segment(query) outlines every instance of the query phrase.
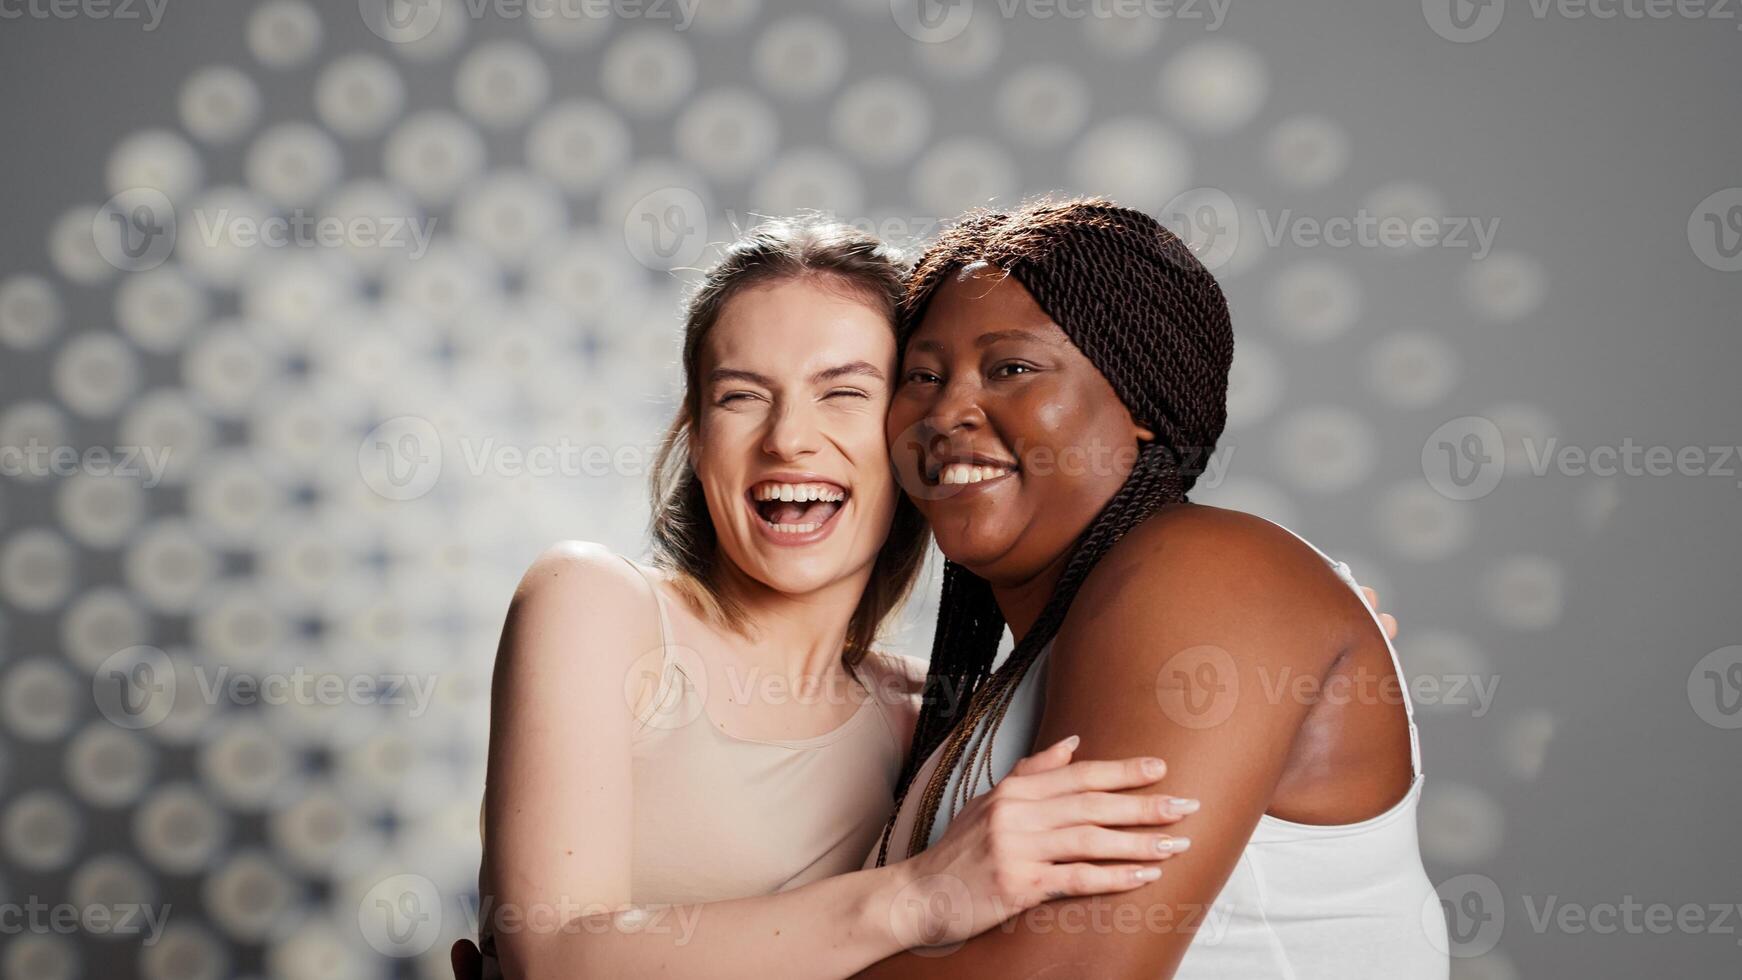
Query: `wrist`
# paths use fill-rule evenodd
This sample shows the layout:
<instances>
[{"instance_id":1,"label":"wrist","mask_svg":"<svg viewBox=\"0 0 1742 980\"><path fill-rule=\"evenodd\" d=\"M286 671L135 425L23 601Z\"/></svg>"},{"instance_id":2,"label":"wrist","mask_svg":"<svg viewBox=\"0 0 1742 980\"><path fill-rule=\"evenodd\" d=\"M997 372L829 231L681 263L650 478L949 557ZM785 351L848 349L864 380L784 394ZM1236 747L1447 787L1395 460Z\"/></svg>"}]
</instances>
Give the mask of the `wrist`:
<instances>
[{"instance_id":1,"label":"wrist","mask_svg":"<svg viewBox=\"0 0 1742 980\"><path fill-rule=\"evenodd\" d=\"M916 918L908 900L915 874L910 861L866 870L872 885L861 894L854 913L855 932L865 937L877 954L878 959L900 952L911 944L915 923L908 921Z\"/></svg>"}]
</instances>

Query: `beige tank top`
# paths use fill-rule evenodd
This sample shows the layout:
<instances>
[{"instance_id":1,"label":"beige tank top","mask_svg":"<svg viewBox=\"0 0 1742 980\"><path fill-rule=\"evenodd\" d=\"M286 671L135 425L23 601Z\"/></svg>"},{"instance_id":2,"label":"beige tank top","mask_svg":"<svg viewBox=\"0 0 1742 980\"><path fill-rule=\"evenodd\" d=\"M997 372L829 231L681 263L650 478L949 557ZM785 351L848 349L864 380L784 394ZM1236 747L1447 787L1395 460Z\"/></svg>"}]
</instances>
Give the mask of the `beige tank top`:
<instances>
[{"instance_id":1,"label":"beige tank top","mask_svg":"<svg viewBox=\"0 0 1742 980\"><path fill-rule=\"evenodd\" d=\"M637 904L689 904L765 895L858 869L890 814L904 741L881 698L868 695L850 719L830 732L799 740L760 740L733 736L719 729L705 711L708 672L696 652L671 643L663 599L647 572L625 558L649 586L659 624L661 647L646 659L644 681L655 693L637 715L632 744L633 828L630 902ZM484 980L501 980L494 938L487 919L480 925ZM480 838L485 829L480 807Z\"/></svg>"},{"instance_id":2,"label":"beige tank top","mask_svg":"<svg viewBox=\"0 0 1742 980\"><path fill-rule=\"evenodd\" d=\"M633 740L633 784L632 901L638 903L696 903L767 894L858 869L867 850L874 844L892 807L903 743L882 700L855 684L852 690L862 704L846 722L821 736L792 740L763 740L739 737L721 730L705 711L709 674L696 651L671 643L663 597L641 568L634 566L648 583L659 619L661 647L644 667L656 694L638 715Z\"/></svg>"}]
</instances>

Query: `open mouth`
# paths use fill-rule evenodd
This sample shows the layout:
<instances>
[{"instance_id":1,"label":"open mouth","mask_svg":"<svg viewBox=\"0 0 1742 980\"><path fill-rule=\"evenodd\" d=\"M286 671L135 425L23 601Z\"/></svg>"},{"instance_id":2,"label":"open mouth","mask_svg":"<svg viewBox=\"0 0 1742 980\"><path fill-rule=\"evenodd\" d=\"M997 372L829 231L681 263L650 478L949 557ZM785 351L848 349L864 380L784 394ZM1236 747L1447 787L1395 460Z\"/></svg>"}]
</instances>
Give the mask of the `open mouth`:
<instances>
[{"instance_id":1,"label":"open mouth","mask_svg":"<svg viewBox=\"0 0 1742 980\"><path fill-rule=\"evenodd\" d=\"M820 531L840 512L849 496L848 490L839 484L823 481L801 482L763 481L752 486L748 492L751 505L768 530L776 535L804 536Z\"/></svg>"}]
</instances>

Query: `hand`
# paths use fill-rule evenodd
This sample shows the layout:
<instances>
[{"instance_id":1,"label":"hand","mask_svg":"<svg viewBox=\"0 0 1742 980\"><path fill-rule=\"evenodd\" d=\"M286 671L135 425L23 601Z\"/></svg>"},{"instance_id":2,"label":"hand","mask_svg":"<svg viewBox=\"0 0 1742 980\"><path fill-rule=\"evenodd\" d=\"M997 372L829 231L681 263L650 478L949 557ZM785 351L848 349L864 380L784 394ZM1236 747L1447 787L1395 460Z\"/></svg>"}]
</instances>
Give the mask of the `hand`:
<instances>
[{"instance_id":1,"label":"hand","mask_svg":"<svg viewBox=\"0 0 1742 980\"><path fill-rule=\"evenodd\" d=\"M1378 595L1373 588L1362 586L1360 590L1364 598L1377 617L1387 638L1395 640L1398 632L1398 623L1394 616L1380 611Z\"/></svg>"},{"instance_id":2,"label":"hand","mask_svg":"<svg viewBox=\"0 0 1742 980\"><path fill-rule=\"evenodd\" d=\"M908 874L891 916L899 938L910 945L942 945L965 940L1052 898L1125 892L1150 883L1161 875L1160 862L1187 849L1190 839L1147 832L1118 831L1110 827L1171 824L1198 808L1196 802L1152 794L1126 795L1115 791L1152 785L1165 775L1165 764L1159 759L1069 762L1079 740L1074 735L1020 761L992 790L973 799L957 814L937 844L897 865Z\"/></svg>"}]
</instances>

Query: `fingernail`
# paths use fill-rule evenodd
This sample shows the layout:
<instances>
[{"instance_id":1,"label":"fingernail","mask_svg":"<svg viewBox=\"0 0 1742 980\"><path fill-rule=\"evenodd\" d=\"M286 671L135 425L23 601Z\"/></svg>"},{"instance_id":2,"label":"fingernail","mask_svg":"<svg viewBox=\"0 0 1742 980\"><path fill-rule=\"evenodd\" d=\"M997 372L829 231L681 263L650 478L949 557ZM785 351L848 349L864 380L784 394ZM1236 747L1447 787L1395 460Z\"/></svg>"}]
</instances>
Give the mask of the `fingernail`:
<instances>
[{"instance_id":1,"label":"fingernail","mask_svg":"<svg viewBox=\"0 0 1742 980\"><path fill-rule=\"evenodd\" d=\"M1195 799L1174 797L1176 798L1170 798L1169 803L1174 811L1181 814L1187 814L1197 812L1200 807L1200 802Z\"/></svg>"},{"instance_id":2,"label":"fingernail","mask_svg":"<svg viewBox=\"0 0 1742 980\"><path fill-rule=\"evenodd\" d=\"M1162 759L1150 757L1144 760L1142 764L1143 771L1146 775L1153 776L1159 776L1165 771L1165 765Z\"/></svg>"},{"instance_id":3,"label":"fingernail","mask_svg":"<svg viewBox=\"0 0 1742 980\"><path fill-rule=\"evenodd\" d=\"M1073 751L1080 743L1080 736L1076 735L1072 735L1062 741L1067 751Z\"/></svg>"},{"instance_id":4,"label":"fingernail","mask_svg":"<svg viewBox=\"0 0 1742 980\"><path fill-rule=\"evenodd\" d=\"M1171 854L1182 853L1190 848L1192 840L1188 837L1164 837L1157 841L1158 850Z\"/></svg>"},{"instance_id":5,"label":"fingernail","mask_svg":"<svg viewBox=\"0 0 1742 980\"><path fill-rule=\"evenodd\" d=\"M1159 879L1162 873L1160 868L1146 867L1135 871L1134 875L1137 880L1142 881L1153 881Z\"/></svg>"}]
</instances>

